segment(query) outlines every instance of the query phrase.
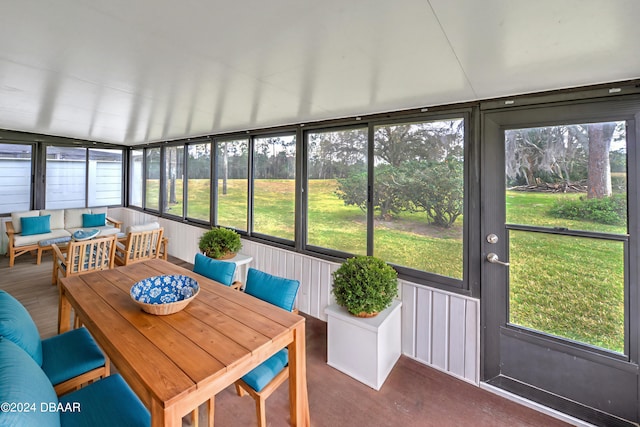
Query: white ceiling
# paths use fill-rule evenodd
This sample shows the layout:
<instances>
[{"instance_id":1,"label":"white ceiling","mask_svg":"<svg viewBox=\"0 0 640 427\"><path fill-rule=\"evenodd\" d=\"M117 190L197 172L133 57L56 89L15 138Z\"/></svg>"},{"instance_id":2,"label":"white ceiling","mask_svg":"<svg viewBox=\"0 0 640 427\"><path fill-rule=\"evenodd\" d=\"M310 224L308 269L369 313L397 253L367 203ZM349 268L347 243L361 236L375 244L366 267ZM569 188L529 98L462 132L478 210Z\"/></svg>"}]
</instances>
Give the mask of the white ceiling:
<instances>
[{"instance_id":1,"label":"white ceiling","mask_svg":"<svg viewBox=\"0 0 640 427\"><path fill-rule=\"evenodd\" d=\"M482 99L554 89L640 78L640 0L266 0L0 0L0 128L129 145L264 127Z\"/></svg>"}]
</instances>

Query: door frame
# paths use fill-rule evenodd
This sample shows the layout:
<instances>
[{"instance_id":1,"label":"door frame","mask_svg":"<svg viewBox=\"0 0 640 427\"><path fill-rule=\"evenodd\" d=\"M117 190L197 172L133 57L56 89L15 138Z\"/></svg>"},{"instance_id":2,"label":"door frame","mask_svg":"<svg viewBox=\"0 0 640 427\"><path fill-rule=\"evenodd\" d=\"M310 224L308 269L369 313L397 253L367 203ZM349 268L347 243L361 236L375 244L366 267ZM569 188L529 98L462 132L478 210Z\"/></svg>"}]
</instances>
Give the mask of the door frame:
<instances>
[{"instance_id":1,"label":"door frame","mask_svg":"<svg viewBox=\"0 0 640 427\"><path fill-rule=\"evenodd\" d=\"M480 203L481 306L481 380L526 398L596 424L617 425L621 418L612 417L609 412L620 412L619 406L623 406L624 418L637 423L640 419L640 387L638 362L640 351L640 296L638 281L640 274L640 263L628 261L638 259L638 238L640 234L638 207L639 192L638 173L640 166L636 150L637 139L640 134L640 96L628 96L613 100L609 99L509 107L496 109L494 103L481 110L481 150ZM552 125L570 122L578 123L627 120L627 164L629 240L626 248L625 273L626 305L625 309L626 353L624 357L583 345L575 345L563 339L532 334L525 329L507 325L508 282L508 267L488 263L485 258L489 252L497 253L500 259L508 261L508 231L505 226L504 129ZM566 378L536 381L545 376L548 369L564 373L564 369L578 370L593 380L597 387L574 391L565 385ZM513 378L510 371L514 365L523 366L531 372L522 380ZM485 238L492 232L500 238L497 244L489 243ZM562 398L554 387L569 390ZM560 358L546 358L550 351ZM582 400L586 404L576 404L574 400ZM502 357L503 353L515 356ZM550 390L542 390L548 385Z\"/></svg>"}]
</instances>

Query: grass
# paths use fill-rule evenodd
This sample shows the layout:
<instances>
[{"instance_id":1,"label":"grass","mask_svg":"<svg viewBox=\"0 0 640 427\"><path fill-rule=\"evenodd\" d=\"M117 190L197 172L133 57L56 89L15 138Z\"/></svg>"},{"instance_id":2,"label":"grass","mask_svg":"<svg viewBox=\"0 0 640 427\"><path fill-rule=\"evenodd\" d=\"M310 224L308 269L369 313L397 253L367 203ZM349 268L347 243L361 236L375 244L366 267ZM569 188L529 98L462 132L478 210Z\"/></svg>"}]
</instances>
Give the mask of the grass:
<instances>
[{"instance_id":1,"label":"grass","mask_svg":"<svg viewBox=\"0 0 640 427\"><path fill-rule=\"evenodd\" d=\"M509 319L511 323L619 352L624 353L624 248L621 242L516 231L510 233L510 264ZM438 228L427 223L425 214L404 212L391 221L375 221L374 254L394 264L461 279L463 264L462 217L449 229ZM307 244L355 254L366 254L366 214L357 207L345 205L334 193L336 186L335 180L311 180L308 189ZM293 180L256 180L254 184L254 231L293 240L295 219L295 189ZM512 223L626 234L625 227L599 224L587 221L557 219L546 214L555 200L562 197L575 198L578 194L556 194L507 191L507 222ZM228 180L226 195L219 182L218 224L243 230L247 230L247 179ZM189 208L191 217L209 219L208 180L189 180ZM182 203L169 206L169 211L181 215ZM157 182L146 183L148 188L157 192Z\"/></svg>"}]
</instances>

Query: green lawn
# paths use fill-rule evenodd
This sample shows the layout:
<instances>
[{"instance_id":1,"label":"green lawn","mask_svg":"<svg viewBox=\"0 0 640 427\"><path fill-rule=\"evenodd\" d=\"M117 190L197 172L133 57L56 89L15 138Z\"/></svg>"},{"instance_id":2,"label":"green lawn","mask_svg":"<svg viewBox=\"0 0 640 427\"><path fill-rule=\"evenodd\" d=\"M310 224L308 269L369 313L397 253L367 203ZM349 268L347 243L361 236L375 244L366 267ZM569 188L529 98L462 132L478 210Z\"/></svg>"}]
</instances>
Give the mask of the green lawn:
<instances>
[{"instance_id":1,"label":"green lawn","mask_svg":"<svg viewBox=\"0 0 640 427\"><path fill-rule=\"evenodd\" d=\"M510 321L519 325L620 352L624 352L624 264L623 243L602 240L568 237L519 231L510 233ZM404 213L388 221L375 220L374 254L391 263L461 279L463 266L462 217L449 229L438 228L427 223L425 214ZM336 180L311 180L308 191L308 244L355 254L366 254L366 215L358 207L345 205L334 193ZM294 180L257 180L254 184L254 231L294 240ZM546 213L557 197L579 197L574 194L535 193L507 191L507 219L509 223L548 226L559 226L576 229L626 234L625 227L598 224L587 221L565 220L551 217ZM247 228L247 179L228 180L227 193L223 195L221 181L219 187L218 224L243 230ZM208 180L190 180L189 216L209 219ZM181 215L182 203L169 206L169 212ZM157 188L157 182L147 182L148 189ZM157 197L150 200L157 204Z\"/></svg>"}]
</instances>

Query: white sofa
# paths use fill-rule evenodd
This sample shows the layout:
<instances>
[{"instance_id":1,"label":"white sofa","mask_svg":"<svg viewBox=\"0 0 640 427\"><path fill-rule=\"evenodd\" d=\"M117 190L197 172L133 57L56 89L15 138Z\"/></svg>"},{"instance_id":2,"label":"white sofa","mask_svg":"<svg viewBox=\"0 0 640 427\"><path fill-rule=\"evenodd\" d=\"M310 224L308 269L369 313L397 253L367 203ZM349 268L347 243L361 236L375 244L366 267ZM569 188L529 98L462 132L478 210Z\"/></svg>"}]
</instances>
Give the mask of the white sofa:
<instances>
[{"instance_id":1,"label":"white sofa","mask_svg":"<svg viewBox=\"0 0 640 427\"><path fill-rule=\"evenodd\" d=\"M11 221L6 222L6 230L8 237L8 252L10 259L8 266L13 267L16 257L28 252L37 251L37 264L40 264L42 253L51 249L51 243L63 243L69 241L75 231L88 228L99 229L99 236L105 236L119 233L122 222L107 217L107 207L97 208L78 208L51 210L34 210L11 213ZM45 216L50 214L49 225L50 231L38 234L22 235L22 222L21 218ZM95 226L84 226L83 219L83 214L105 214L105 225Z\"/></svg>"}]
</instances>

